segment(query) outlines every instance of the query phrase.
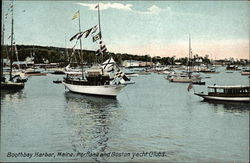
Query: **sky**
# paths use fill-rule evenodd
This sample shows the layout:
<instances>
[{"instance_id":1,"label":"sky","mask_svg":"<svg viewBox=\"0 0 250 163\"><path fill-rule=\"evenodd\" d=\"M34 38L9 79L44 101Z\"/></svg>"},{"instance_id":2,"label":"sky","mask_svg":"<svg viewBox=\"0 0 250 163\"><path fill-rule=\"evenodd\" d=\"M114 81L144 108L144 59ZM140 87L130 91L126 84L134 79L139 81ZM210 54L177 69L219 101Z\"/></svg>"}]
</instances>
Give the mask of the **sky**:
<instances>
[{"instance_id":1,"label":"sky","mask_svg":"<svg viewBox=\"0 0 250 163\"><path fill-rule=\"evenodd\" d=\"M222 59L232 57L242 59L249 59L249 18L250 6L248 1L99 1L100 5L101 29L104 43L110 52L144 55L167 57L188 57L189 39L189 34L191 37L192 52L201 56L209 55L211 59ZM75 44L75 40L69 41L70 38L79 31L78 19L72 20L72 16L79 10L80 12L81 30L84 31L98 24L98 13L96 7L97 1L59 1L18 0L14 2L14 37L16 44L31 45L52 46L72 48ZM6 18L3 18L5 27L4 38L5 45L10 43L11 16L9 9L10 4L10 0L3 0L3 15L8 14ZM91 35L82 39L83 49L97 50L98 44L92 41Z\"/></svg>"}]
</instances>

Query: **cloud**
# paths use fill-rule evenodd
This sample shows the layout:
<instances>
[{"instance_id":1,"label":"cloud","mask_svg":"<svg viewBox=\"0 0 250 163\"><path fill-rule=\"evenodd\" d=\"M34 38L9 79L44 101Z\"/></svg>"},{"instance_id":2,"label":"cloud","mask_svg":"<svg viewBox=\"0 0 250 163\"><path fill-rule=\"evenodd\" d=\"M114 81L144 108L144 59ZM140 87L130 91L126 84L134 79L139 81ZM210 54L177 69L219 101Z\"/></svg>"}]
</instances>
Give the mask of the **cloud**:
<instances>
[{"instance_id":1,"label":"cloud","mask_svg":"<svg viewBox=\"0 0 250 163\"><path fill-rule=\"evenodd\" d=\"M167 9L162 9L155 5L150 6L152 7L147 8L147 10L145 11L133 10L132 7L134 5L130 4L114 3L110 3L110 2L108 3L99 3L100 7L100 10L114 9L127 11L132 12L139 14L157 14L161 12L162 11L169 11L171 10L169 6ZM95 8L97 4L95 3L96 4L82 3L75 3L82 6L90 8L88 9L91 10L96 10L96 8Z\"/></svg>"},{"instance_id":2,"label":"cloud","mask_svg":"<svg viewBox=\"0 0 250 163\"><path fill-rule=\"evenodd\" d=\"M110 8L115 9L128 11L132 11L131 7L133 6L130 4L114 3L112 3L108 2L110 3L99 3L100 9L101 10L106 10ZM95 8L97 4L80 3L79 3L76 4L86 7L90 8L88 9L90 10L96 10L96 8Z\"/></svg>"},{"instance_id":3,"label":"cloud","mask_svg":"<svg viewBox=\"0 0 250 163\"><path fill-rule=\"evenodd\" d=\"M146 9L148 10L144 11L134 11L135 13L144 14L157 14L161 12L162 10L162 9L155 5L153 5L150 7Z\"/></svg>"}]
</instances>

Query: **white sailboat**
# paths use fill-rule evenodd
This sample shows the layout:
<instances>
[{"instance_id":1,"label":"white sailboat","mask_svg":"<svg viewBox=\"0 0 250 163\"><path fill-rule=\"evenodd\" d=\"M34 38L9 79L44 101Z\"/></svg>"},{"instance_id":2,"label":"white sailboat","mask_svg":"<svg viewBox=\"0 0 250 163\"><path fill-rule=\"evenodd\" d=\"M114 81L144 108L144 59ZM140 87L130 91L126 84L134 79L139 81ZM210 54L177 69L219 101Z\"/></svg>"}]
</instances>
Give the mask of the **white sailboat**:
<instances>
[{"instance_id":1,"label":"white sailboat","mask_svg":"<svg viewBox=\"0 0 250 163\"><path fill-rule=\"evenodd\" d=\"M67 76L64 79L62 83L69 90L73 92L78 93L90 95L107 96L111 97L115 97L119 94L118 93L126 86L120 83L121 78L125 78L126 79L124 74L121 74L119 68L116 73L114 70L112 70L113 74L113 76L109 75L111 74L110 70L115 68L116 66L112 57L111 55L109 59L106 63L106 61L101 65L96 65L84 70L82 65L81 74L81 77L75 78L77 77L73 77L72 78L71 73L77 74L71 71L70 73L66 72ZM99 33L98 33L100 37L99 39L101 40L100 16L99 4L99 2L97 6L98 8L98 15ZM100 45L99 53L100 51L103 59L103 46ZM78 16L79 20L79 33L81 33L80 29L80 12L78 11L79 12ZM81 37L80 40L80 54L82 57L81 53L82 47L81 41ZM83 60L82 58L82 63L83 65Z\"/></svg>"}]
</instances>

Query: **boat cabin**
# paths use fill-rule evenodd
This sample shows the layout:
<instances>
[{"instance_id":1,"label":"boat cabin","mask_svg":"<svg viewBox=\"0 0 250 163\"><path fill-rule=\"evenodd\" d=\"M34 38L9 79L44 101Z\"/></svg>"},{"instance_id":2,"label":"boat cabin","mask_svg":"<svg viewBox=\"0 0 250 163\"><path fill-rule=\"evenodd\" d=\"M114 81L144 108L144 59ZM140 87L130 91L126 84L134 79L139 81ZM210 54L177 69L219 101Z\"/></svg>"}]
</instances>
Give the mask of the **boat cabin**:
<instances>
[{"instance_id":1,"label":"boat cabin","mask_svg":"<svg viewBox=\"0 0 250 163\"><path fill-rule=\"evenodd\" d=\"M82 79L79 77L74 77L68 76L70 75L66 73L67 75L65 79L64 77L64 82L68 84L79 85L100 86L98 85L109 85L111 80L108 73L107 73L101 68L93 67L90 69L86 70L84 74L85 78L86 79Z\"/></svg>"},{"instance_id":2,"label":"boat cabin","mask_svg":"<svg viewBox=\"0 0 250 163\"><path fill-rule=\"evenodd\" d=\"M249 97L250 90L250 86L240 86L242 85L236 86L219 86L216 85L212 86L208 86L208 95L213 96L230 97Z\"/></svg>"}]
</instances>

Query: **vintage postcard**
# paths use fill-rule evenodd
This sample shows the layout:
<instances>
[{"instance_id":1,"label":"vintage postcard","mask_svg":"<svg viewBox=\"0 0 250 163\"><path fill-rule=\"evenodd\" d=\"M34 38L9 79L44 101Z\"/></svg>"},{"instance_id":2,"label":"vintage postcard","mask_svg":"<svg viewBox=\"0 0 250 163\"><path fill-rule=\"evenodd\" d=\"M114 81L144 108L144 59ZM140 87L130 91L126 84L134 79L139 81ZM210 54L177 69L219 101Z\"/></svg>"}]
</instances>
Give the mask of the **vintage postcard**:
<instances>
[{"instance_id":1,"label":"vintage postcard","mask_svg":"<svg viewBox=\"0 0 250 163\"><path fill-rule=\"evenodd\" d=\"M249 111L250 93L249 28L249 1L118 1L54 0L50 1L36 0L3 0L1 14L1 123L0 162L233 162L249 162Z\"/></svg>"}]
</instances>

